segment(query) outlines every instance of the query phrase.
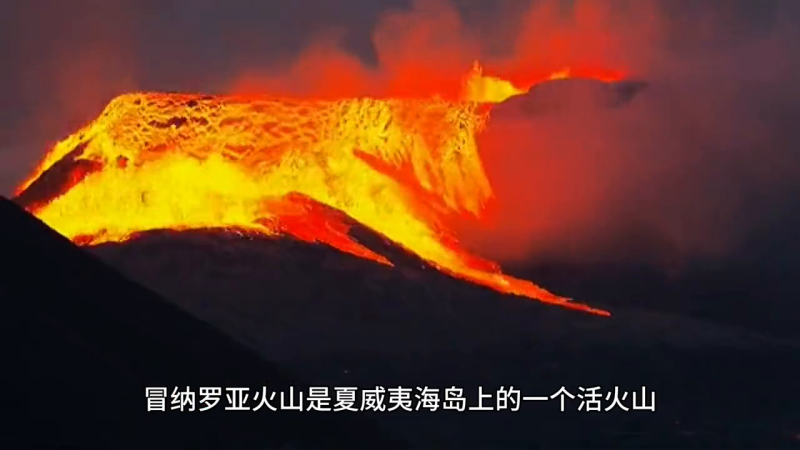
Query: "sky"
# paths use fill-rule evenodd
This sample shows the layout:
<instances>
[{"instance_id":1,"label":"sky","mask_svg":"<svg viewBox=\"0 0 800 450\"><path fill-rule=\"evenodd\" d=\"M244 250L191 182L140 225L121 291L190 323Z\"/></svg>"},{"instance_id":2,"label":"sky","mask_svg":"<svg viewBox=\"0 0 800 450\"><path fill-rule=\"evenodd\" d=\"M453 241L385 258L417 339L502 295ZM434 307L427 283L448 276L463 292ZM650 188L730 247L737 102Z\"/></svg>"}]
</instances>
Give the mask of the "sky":
<instances>
[{"instance_id":1,"label":"sky","mask_svg":"<svg viewBox=\"0 0 800 450\"><path fill-rule=\"evenodd\" d=\"M777 190L782 198L794 196L795 137L790 130L796 116L791 109L800 92L795 85L800 71L797 32L798 2L787 0L449 0L296 0L287 2L246 0L68 0L7 0L0 4L0 163L0 193L9 194L41 158L49 146L98 114L111 97L130 90L185 91L216 93L283 90L302 95L370 93L378 85L408 81L410 74L426 79L463 72L476 57L498 71L553 70L563 65L602 64L651 81L659 94L621 115L601 120L577 115L531 126L497 125L495 134L488 136L485 160L505 198L530 197L529 192L544 192L526 217L562 217L558 220L523 220L511 214L495 229L514 237L509 246L518 247L521 236L539 235L561 246L569 235L596 235L579 225L591 222L617 231L628 228L602 215L612 210L634 222L648 221L667 224L664 232L689 243L709 240L726 223L748 214L741 201ZM555 190L525 183L532 178L551 180L550 187L580 170L582 190ZM331 73L347 73L348 89L333 92L329 82ZM515 136L514 146L497 137L500 132ZM622 178L639 180L639 186L617 182ZM642 214L631 209L654 210L658 214ZM592 135L592 140L576 140L575 135ZM532 147L543 149L531 161ZM699 146L719 150L698 153ZM702 212L714 209L714 221ZM422 72L408 72L411 62ZM535 128L538 141L527 138ZM527 239L525 249L537 244ZM519 203L505 208L519 210Z\"/></svg>"}]
</instances>

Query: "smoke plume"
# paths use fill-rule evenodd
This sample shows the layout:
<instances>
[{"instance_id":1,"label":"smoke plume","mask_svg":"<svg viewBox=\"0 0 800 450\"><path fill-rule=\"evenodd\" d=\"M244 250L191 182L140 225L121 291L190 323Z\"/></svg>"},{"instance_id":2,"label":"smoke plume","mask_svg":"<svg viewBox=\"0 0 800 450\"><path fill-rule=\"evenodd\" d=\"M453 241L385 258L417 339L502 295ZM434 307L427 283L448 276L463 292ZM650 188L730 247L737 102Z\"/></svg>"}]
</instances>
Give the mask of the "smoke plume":
<instances>
[{"instance_id":1,"label":"smoke plume","mask_svg":"<svg viewBox=\"0 0 800 450\"><path fill-rule=\"evenodd\" d=\"M735 252L752 231L784 210L787 197L793 202L798 190L798 134L791 128L798 116L797 61L788 58L798 43L789 3L776 5L773 18L763 17L764 23L748 23L732 2L713 4L718 8L688 12L666 9L667 4L639 2L637 10L614 10L612 2L578 2L568 19L556 20L547 9L533 9L522 42L547 61L566 58L564 64L582 63L618 67L649 85L623 107L608 108L596 99L600 88L584 89L578 83L554 85L530 102L543 99L556 106L531 115L510 104L500 106L493 122L481 139L482 156L496 191L496 203L487 223L468 229L469 240L484 253L509 262L530 259L629 260L678 265L689 259L724 258ZM544 24L545 33L536 33L536 23ZM549 56L546 49L563 48Z\"/></svg>"}]
</instances>

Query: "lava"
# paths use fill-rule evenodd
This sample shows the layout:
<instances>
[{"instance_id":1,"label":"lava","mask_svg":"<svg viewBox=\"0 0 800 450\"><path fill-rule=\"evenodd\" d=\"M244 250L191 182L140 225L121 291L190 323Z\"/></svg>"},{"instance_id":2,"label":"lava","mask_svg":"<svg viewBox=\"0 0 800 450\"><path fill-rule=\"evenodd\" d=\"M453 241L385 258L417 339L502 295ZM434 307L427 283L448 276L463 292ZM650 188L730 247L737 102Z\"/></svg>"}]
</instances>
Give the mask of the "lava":
<instances>
[{"instance_id":1,"label":"lava","mask_svg":"<svg viewBox=\"0 0 800 450\"><path fill-rule=\"evenodd\" d=\"M124 240L141 231L156 229L181 230L214 227L243 228L267 234L288 234L310 242L321 242L353 255L389 265L393 263L350 237L347 216L378 232L451 275L500 291L601 315L610 314L556 295L532 283L505 275L496 264L468 254L442 223L448 213L478 217L493 194L481 162L475 139L489 119L490 105L527 91L503 79L485 76L477 62L463 82L461 98L312 100L261 96L217 96L153 93L128 93L113 99L98 118L54 146L34 172L17 190L18 197L26 208L57 231L82 245Z\"/></svg>"}]
</instances>

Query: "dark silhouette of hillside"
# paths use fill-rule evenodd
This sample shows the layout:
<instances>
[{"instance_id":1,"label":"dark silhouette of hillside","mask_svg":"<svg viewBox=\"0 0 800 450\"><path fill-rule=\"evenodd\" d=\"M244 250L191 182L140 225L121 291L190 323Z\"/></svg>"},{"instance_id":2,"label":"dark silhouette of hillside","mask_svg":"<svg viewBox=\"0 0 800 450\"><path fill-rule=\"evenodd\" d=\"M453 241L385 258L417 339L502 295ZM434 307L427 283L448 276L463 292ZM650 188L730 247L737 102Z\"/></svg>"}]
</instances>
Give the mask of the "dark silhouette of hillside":
<instances>
[{"instance_id":1,"label":"dark silhouette of hillside","mask_svg":"<svg viewBox=\"0 0 800 450\"><path fill-rule=\"evenodd\" d=\"M12 418L2 440L11 448L38 447L167 448L383 448L405 444L420 448L788 448L800 446L800 395L795 388L800 370L799 343L735 327L661 313L614 308L607 319L498 293L448 276L360 225L352 230L361 242L391 258L396 267L382 266L317 244L225 230L155 231L140 234L127 242L81 250L9 201L0 201L0 237L6 266L0 286L5 311L4 364L13 390L6 404ZM207 413L146 413L144 386L271 386L278 391L290 384L320 386L463 388L468 404L475 407L479 388L493 396L486 403L493 406L498 388L513 387L525 395L548 396L563 386L576 395L579 387L656 392L656 411L579 412L576 399L561 413L557 401L523 403L517 411L337 413L270 413L215 410ZM307 383L300 383L262 361L273 361Z\"/></svg>"},{"instance_id":2,"label":"dark silhouette of hillside","mask_svg":"<svg viewBox=\"0 0 800 450\"><path fill-rule=\"evenodd\" d=\"M95 257L83 251L8 200L0 199L0 253L4 268L0 276L0 300L3 306L3 370L10 395L5 398L1 448L300 448L358 447L375 448L396 445L362 417L325 414L223 411L221 404L207 412L169 411L171 398L167 397L167 412L146 412L145 387L208 386L261 388L265 384L276 390L305 385L269 363L216 328L193 317L118 273Z\"/></svg>"},{"instance_id":3,"label":"dark silhouette of hillside","mask_svg":"<svg viewBox=\"0 0 800 450\"><path fill-rule=\"evenodd\" d=\"M385 245L379 252L389 254L396 267L387 267L341 253L322 245L229 230L155 231L140 234L126 243L97 245L90 251L187 311L222 328L270 359L319 384L335 386L463 388L471 406L476 406L479 387L493 396L502 385L533 396L552 395L562 386L577 394L580 386L632 392L645 386L657 393L657 411L585 413L578 411L578 400L559 413L558 401L523 403L518 411L455 411L370 413L384 428L422 448L754 448L799 446L800 416L794 385L800 373L800 347L795 341L778 339L743 328L653 311L614 307L608 319L499 293L447 276L419 259L373 237L369 230L357 227L353 231L362 242ZM637 283L636 277L620 281L624 284Z\"/></svg>"}]
</instances>

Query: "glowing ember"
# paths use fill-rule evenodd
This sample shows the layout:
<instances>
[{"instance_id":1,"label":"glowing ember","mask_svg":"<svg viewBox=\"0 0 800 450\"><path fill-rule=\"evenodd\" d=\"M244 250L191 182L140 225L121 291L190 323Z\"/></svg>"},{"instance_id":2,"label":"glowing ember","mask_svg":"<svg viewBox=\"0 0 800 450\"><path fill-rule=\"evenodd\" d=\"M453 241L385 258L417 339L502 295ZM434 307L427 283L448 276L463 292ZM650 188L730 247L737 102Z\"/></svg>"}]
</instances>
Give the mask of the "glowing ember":
<instances>
[{"instance_id":1,"label":"glowing ember","mask_svg":"<svg viewBox=\"0 0 800 450\"><path fill-rule=\"evenodd\" d=\"M576 78L588 79L592 79L607 82L615 82L624 79L624 75L618 71L591 69L583 69L583 70L568 67L553 73L547 78L550 80L556 80Z\"/></svg>"},{"instance_id":2,"label":"glowing ember","mask_svg":"<svg viewBox=\"0 0 800 450\"><path fill-rule=\"evenodd\" d=\"M554 73L550 75L549 79L551 80L568 79L570 76L570 72L571 72L570 68L566 68L562 70Z\"/></svg>"},{"instance_id":3,"label":"glowing ember","mask_svg":"<svg viewBox=\"0 0 800 450\"><path fill-rule=\"evenodd\" d=\"M522 94L527 92L527 89L520 89L510 82L499 78L483 75L483 69L479 62L476 61L467 76L462 94L462 100L475 102L490 103L499 103L511 97Z\"/></svg>"},{"instance_id":4,"label":"glowing ember","mask_svg":"<svg viewBox=\"0 0 800 450\"><path fill-rule=\"evenodd\" d=\"M58 144L48 154L33 175L17 191L23 197L59 167L66 173L56 190L25 204L36 216L75 242L86 244L125 240L138 231L169 228L178 230L211 227L245 228L268 234L287 233L311 242L322 242L346 252L384 264L391 262L350 238L347 217L323 205L327 205L377 231L454 276L502 291L603 315L609 314L555 295L529 282L504 275L496 264L469 255L440 223L446 214L479 215L492 194L474 140L489 118L487 105L524 92L505 80L485 76L477 63L465 81L461 100L425 99L402 100L350 99L331 101L232 96L222 97L177 94L135 93L116 97L96 120Z\"/></svg>"}]
</instances>

